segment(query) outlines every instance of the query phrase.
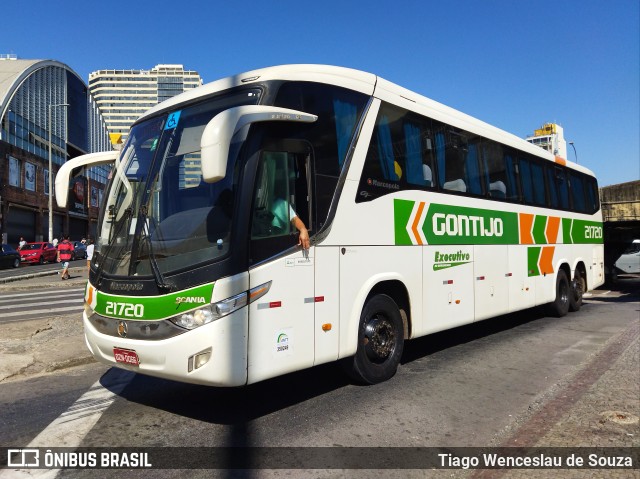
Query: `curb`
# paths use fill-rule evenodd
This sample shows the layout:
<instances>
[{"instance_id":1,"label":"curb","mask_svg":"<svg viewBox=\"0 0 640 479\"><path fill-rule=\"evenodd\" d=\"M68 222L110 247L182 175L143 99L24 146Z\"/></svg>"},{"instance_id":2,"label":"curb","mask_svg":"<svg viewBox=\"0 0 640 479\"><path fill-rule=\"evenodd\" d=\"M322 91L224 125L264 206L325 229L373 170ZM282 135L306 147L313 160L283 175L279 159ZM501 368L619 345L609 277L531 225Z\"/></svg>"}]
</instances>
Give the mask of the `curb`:
<instances>
[{"instance_id":1,"label":"curb","mask_svg":"<svg viewBox=\"0 0 640 479\"><path fill-rule=\"evenodd\" d=\"M43 370L47 373L62 370L68 368L89 364L97 362L94 357L89 354L89 355L65 360L50 364Z\"/></svg>"},{"instance_id":2,"label":"curb","mask_svg":"<svg viewBox=\"0 0 640 479\"><path fill-rule=\"evenodd\" d=\"M58 275L61 272L58 270L50 270L52 271L47 271L31 273L5 278L0 278L0 284L4 284L9 283L30 279L42 277ZM76 267L74 268L69 268L69 272L82 272L83 268Z\"/></svg>"}]
</instances>

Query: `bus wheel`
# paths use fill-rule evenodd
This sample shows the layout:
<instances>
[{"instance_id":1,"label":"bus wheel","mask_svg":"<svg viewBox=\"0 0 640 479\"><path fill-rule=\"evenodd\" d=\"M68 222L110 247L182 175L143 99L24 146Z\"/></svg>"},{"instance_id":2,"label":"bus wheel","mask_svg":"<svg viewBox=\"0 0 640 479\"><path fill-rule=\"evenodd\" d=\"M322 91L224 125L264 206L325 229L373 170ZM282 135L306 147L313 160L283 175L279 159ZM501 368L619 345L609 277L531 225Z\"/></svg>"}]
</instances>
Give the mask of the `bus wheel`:
<instances>
[{"instance_id":1,"label":"bus wheel","mask_svg":"<svg viewBox=\"0 0 640 479\"><path fill-rule=\"evenodd\" d=\"M583 299L583 295L586 290L586 283L584 278L583 278L579 269L576 269L575 275L573 280L571 283L571 289L569 299L569 311L573 312L578 311L581 307Z\"/></svg>"},{"instance_id":2,"label":"bus wheel","mask_svg":"<svg viewBox=\"0 0 640 479\"><path fill-rule=\"evenodd\" d=\"M558 272L556 282L556 296L555 300L547 305L547 314L558 317L563 317L568 313L571 293L571 290L565 271L561 269Z\"/></svg>"},{"instance_id":3,"label":"bus wheel","mask_svg":"<svg viewBox=\"0 0 640 479\"><path fill-rule=\"evenodd\" d=\"M358 334L358 345L355 357L347 359L346 369L351 378L358 382L366 384L375 384L388 380L395 374L402 355L404 343L404 330L402 320L398 306L389 296L380 294L370 298L365 305L361 315Z\"/></svg>"}]
</instances>

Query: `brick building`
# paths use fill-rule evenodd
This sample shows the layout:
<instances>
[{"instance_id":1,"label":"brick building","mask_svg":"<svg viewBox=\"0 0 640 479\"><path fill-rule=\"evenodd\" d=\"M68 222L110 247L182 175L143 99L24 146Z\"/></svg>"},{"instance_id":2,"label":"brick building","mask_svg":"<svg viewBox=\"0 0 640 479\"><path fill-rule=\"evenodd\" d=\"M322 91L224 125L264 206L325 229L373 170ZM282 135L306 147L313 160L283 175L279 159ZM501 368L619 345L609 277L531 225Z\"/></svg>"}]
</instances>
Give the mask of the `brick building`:
<instances>
[{"instance_id":1,"label":"brick building","mask_svg":"<svg viewBox=\"0 0 640 479\"><path fill-rule=\"evenodd\" d=\"M0 55L0 233L3 243L16 245L21 235L28 241L48 241L49 227L49 169L51 165L53 183L59 166L67 160L83 154L111 149L106 127L96 104L83 80L69 66L54 60L22 60L12 55ZM99 201L107 181L108 167L96 167L86 170L76 171L70 185L69 208L60 209L53 200L53 237L67 233L74 239L95 235Z\"/></svg>"}]
</instances>

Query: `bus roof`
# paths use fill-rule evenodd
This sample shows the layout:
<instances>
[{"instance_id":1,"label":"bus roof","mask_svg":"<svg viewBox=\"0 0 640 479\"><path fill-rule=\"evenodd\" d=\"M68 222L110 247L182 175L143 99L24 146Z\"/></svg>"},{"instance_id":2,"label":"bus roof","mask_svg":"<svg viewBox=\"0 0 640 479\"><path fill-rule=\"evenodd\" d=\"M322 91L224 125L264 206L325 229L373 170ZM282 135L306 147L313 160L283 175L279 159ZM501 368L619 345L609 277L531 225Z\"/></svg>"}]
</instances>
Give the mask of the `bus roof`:
<instances>
[{"instance_id":1,"label":"bus roof","mask_svg":"<svg viewBox=\"0 0 640 479\"><path fill-rule=\"evenodd\" d=\"M214 81L171 98L153 107L142 115L137 121L163 111L170 110L177 105L220 92L234 87L272 80L307 81L326 83L358 91L367 95L372 95L382 100L417 112L426 116L548 160L559 163L592 176L596 176L591 170L566 159L557 157L543 149L523 139L459 111L372 74L350 68L326 65L308 64L292 64L269 67L246 72Z\"/></svg>"}]
</instances>

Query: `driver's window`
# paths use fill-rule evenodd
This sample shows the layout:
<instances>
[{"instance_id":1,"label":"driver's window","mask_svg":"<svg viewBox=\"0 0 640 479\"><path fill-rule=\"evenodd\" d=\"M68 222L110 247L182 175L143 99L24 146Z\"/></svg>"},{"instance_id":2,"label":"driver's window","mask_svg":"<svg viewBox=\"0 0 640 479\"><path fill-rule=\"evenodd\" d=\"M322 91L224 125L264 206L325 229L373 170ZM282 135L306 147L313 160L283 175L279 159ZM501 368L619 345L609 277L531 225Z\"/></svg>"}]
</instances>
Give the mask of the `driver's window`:
<instances>
[{"instance_id":1,"label":"driver's window","mask_svg":"<svg viewBox=\"0 0 640 479\"><path fill-rule=\"evenodd\" d=\"M299 228L303 226L311 237L314 233L313 208L311 197L312 150L307 142L296 140L282 140L271 143L260 152L256 172L253 195L250 236L251 242L251 262L255 264L287 250L298 248Z\"/></svg>"},{"instance_id":2,"label":"driver's window","mask_svg":"<svg viewBox=\"0 0 640 479\"><path fill-rule=\"evenodd\" d=\"M295 156L287 152L274 152L264 151L259 163L255 187L252 224L252 239L289 235L292 228L291 221L296 214L296 209L295 181L296 177Z\"/></svg>"}]
</instances>

